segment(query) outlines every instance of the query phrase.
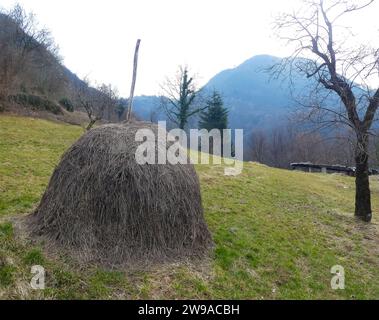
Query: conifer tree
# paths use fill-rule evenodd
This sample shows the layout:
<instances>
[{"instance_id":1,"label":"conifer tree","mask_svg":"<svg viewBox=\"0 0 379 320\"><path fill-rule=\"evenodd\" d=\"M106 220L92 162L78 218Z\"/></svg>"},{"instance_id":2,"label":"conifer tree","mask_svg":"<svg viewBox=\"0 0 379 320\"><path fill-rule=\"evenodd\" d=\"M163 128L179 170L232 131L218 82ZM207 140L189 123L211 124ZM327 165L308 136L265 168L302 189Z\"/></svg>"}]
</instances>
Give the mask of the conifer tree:
<instances>
[{"instance_id":1,"label":"conifer tree","mask_svg":"<svg viewBox=\"0 0 379 320\"><path fill-rule=\"evenodd\" d=\"M206 129L209 131L213 129L218 129L220 130L227 129L228 123L228 110L224 106L223 100L220 94L216 91L214 91L211 96L206 102L206 109L201 112L200 117L200 121L199 125L201 129Z\"/></svg>"}]
</instances>

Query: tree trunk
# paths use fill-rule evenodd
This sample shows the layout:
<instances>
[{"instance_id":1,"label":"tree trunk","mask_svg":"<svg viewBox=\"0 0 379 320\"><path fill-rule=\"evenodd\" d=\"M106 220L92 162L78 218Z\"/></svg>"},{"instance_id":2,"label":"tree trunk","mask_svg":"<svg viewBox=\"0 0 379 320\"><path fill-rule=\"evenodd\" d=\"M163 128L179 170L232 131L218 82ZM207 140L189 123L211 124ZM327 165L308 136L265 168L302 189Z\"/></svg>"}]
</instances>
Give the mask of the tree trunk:
<instances>
[{"instance_id":1,"label":"tree trunk","mask_svg":"<svg viewBox=\"0 0 379 320\"><path fill-rule=\"evenodd\" d=\"M186 120L184 116L181 116L179 124L179 129L184 130L186 125Z\"/></svg>"},{"instance_id":2,"label":"tree trunk","mask_svg":"<svg viewBox=\"0 0 379 320\"><path fill-rule=\"evenodd\" d=\"M370 189L369 182L369 175L368 152L368 136L364 137L366 138L358 139L356 150L355 160L356 162L356 189L355 212L355 216L363 220L363 221L370 222L372 218L371 199Z\"/></svg>"},{"instance_id":3,"label":"tree trunk","mask_svg":"<svg viewBox=\"0 0 379 320\"><path fill-rule=\"evenodd\" d=\"M91 119L89 123L86 128L86 131L89 131L93 126L96 122L98 120L94 119Z\"/></svg>"}]
</instances>

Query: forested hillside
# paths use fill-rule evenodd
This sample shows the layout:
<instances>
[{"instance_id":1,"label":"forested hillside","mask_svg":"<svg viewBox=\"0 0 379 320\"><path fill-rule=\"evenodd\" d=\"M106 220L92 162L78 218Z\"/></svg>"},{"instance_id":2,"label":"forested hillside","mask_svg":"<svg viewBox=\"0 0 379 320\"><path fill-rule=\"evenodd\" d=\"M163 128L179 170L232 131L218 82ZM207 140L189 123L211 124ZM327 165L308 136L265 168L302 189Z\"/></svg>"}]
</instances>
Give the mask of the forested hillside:
<instances>
[{"instance_id":1,"label":"forested hillside","mask_svg":"<svg viewBox=\"0 0 379 320\"><path fill-rule=\"evenodd\" d=\"M91 87L87 80L82 80L65 67L59 54L59 50L50 32L46 29L40 27L33 14L28 14L19 6L15 6L10 12L0 12L0 112L9 111L24 114L31 114L48 117L53 114L56 118L75 123L86 121L86 104L92 108L94 113L101 113L101 118L108 120L117 121L120 117L120 113L117 109L115 90L109 85L100 84L95 88Z\"/></svg>"}]
</instances>

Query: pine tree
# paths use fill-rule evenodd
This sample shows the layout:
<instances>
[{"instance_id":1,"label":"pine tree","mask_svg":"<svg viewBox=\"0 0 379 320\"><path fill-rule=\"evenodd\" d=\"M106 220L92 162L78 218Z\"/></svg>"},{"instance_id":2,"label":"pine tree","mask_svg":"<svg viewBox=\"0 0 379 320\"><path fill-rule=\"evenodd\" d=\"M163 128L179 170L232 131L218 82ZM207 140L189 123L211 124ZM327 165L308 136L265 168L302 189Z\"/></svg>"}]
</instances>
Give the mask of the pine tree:
<instances>
[{"instance_id":1,"label":"pine tree","mask_svg":"<svg viewBox=\"0 0 379 320\"><path fill-rule=\"evenodd\" d=\"M223 140L223 129L227 129L228 123L228 110L224 107L223 100L220 94L216 91L214 91L210 98L206 102L206 108L200 114L200 120L199 125L201 129L205 129L209 131L216 129L220 130L221 136L221 152L223 155L223 146L222 142ZM212 139L209 146L210 148L210 153L213 154L213 139Z\"/></svg>"},{"instance_id":2,"label":"pine tree","mask_svg":"<svg viewBox=\"0 0 379 320\"><path fill-rule=\"evenodd\" d=\"M210 98L206 102L206 109L200 113L200 121L199 125L201 129L205 129L209 131L213 129L218 129L220 130L227 129L228 123L228 110L224 106L223 100L220 94L216 91L214 91Z\"/></svg>"}]
</instances>

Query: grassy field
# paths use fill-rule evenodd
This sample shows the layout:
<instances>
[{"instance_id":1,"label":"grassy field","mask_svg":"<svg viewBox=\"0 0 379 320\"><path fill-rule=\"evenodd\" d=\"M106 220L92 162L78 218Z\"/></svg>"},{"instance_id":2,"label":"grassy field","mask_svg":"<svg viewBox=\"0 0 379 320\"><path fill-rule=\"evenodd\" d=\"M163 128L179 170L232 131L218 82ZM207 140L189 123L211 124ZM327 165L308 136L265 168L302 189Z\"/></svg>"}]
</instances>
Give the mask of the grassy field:
<instances>
[{"instance_id":1,"label":"grassy field","mask_svg":"<svg viewBox=\"0 0 379 320\"><path fill-rule=\"evenodd\" d=\"M48 182L49 177L64 150L83 133L83 128L28 118L0 116L0 298L62 299L170 299L174 298L199 299L379 299L379 178L372 179L374 218L372 224L365 224L353 219L354 179L335 175L311 174L274 169L258 164L246 163L242 175L235 177L224 177L222 166L198 166L206 219L213 236L216 246L209 260L194 266L188 263L159 266L149 271L111 271L92 266L79 266L67 257L48 254L32 243L15 235L12 218L30 212L37 204ZM46 270L46 289L42 291L31 290L29 283L31 278L30 267L36 264L42 264ZM345 290L332 290L330 286L331 275L330 270L333 265L341 265L346 269Z\"/></svg>"}]
</instances>

